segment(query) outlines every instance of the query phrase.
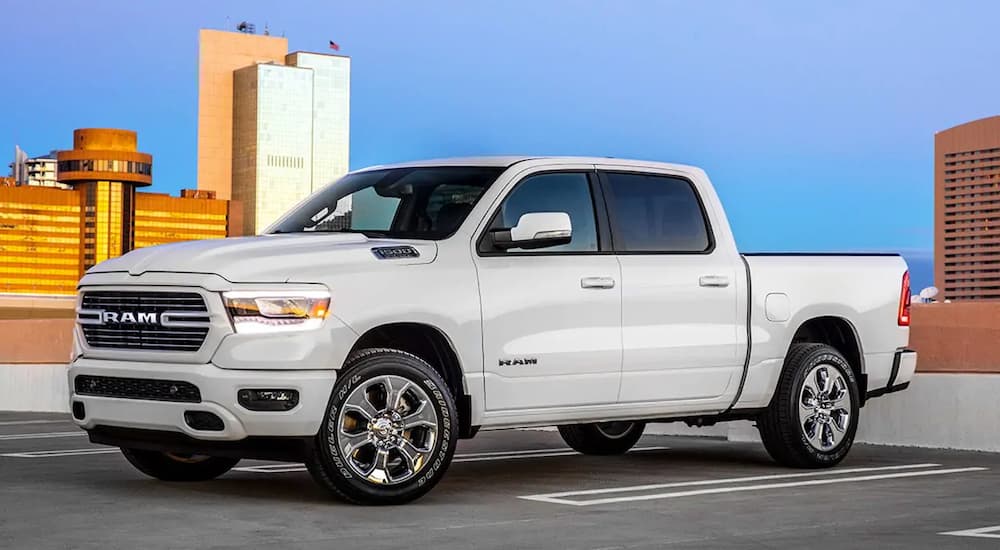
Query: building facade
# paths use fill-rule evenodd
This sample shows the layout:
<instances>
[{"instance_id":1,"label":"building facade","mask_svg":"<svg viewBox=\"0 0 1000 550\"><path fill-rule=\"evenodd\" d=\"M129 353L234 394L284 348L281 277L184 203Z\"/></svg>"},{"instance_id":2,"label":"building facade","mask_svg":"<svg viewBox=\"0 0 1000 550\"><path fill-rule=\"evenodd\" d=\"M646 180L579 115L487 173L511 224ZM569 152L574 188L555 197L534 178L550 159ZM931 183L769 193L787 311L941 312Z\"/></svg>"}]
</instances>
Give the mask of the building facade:
<instances>
[{"instance_id":1,"label":"building facade","mask_svg":"<svg viewBox=\"0 0 1000 550\"><path fill-rule=\"evenodd\" d=\"M350 79L351 61L350 57L303 52L294 52L286 56L286 65L308 69L312 71L313 93L313 104L311 116L312 175L312 192L341 177L349 171L350 107ZM341 208L346 205L337 205Z\"/></svg>"},{"instance_id":2,"label":"building facade","mask_svg":"<svg viewBox=\"0 0 1000 550\"><path fill-rule=\"evenodd\" d=\"M939 132L935 136L935 282L946 300L1000 300L1000 115L970 122Z\"/></svg>"},{"instance_id":3,"label":"building facade","mask_svg":"<svg viewBox=\"0 0 1000 550\"><path fill-rule=\"evenodd\" d=\"M216 191L220 197L231 197L245 205L244 234L256 234L316 189L344 175L349 168L350 57L303 52L274 55L278 46L287 47L287 42L272 37L214 31L202 31L199 108L199 189ZM229 89L210 84L227 78ZM217 164L226 160L230 163L227 173ZM219 152L227 135L230 149ZM255 58L242 53L250 50L259 52ZM228 113L228 119L217 113Z\"/></svg>"},{"instance_id":4,"label":"building facade","mask_svg":"<svg viewBox=\"0 0 1000 550\"><path fill-rule=\"evenodd\" d=\"M74 149L56 152L61 182L67 189L35 186L0 186L0 293L33 294L73 294L78 280L85 270L100 262L138 248L179 241L240 235L243 223L239 203L215 199L213 192L184 190L180 198L136 191L152 183L152 156L137 150L136 132L114 129L81 129L74 131Z\"/></svg>"},{"instance_id":5,"label":"building facade","mask_svg":"<svg viewBox=\"0 0 1000 550\"><path fill-rule=\"evenodd\" d=\"M312 139L308 128L312 113L313 91L312 72L306 69L270 64L259 64L237 70L234 75L233 146L233 167L232 198L247 206L247 214L244 218L244 234L254 234L266 226L311 192L312 156Z\"/></svg>"},{"instance_id":6,"label":"building facade","mask_svg":"<svg viewBox=\"0 0 1000 550\"><path fill-rule=\"evenodd\" d=\"M199 39L198 158L197 163L199 189L214 191L220 199L230 199L232 176L233 116L233 92L234 72L238 69L259 63L282 63L288 50L286 38L201 29Z\"/></svg>"},{"instance_id":7,"label":"building facade","mask_svg":"<svg viewBox=\"0 0 1000 550\"><path fill-rule=\"evenodd\" d=\"M59 182L57 172L57 160L54 152L48 155L37 157L28 157L26 153L15 145L14 161L10 164L11 174L15 185L25 185L66 189L70 187Z\"/></svg>"}]
</instances>

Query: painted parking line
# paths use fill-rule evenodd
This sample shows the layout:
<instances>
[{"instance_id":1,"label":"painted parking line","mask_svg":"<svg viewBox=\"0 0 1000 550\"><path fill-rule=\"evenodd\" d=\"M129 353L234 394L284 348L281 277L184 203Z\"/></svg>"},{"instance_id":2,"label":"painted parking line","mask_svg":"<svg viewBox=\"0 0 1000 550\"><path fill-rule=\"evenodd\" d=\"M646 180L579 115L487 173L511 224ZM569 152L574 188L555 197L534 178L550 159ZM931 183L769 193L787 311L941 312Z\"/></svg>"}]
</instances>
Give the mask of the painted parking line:
<instances>
[{"instance_id":1,"label":"painted parking line","mask_svg":"<svg viewBox=\"0 0 1000 550\"><path fill-rule=\"evenodd\" d=\"M540 449L513 451L501 451L460 454L456 454L451 462L455 463L512 460L520 459L543 458L569 456L583 456L569 448L550 448L548 449ZM290 473L307 471L306 465L299 463L281 463L233 468L236 471L258 473ZM642 452L668 450L669 447L658 446L635 447L628 452Z\"/></svg>"},{"instance_id":2,"label":"painted parking line","mask_svg":"<svg viewBox=\"0 0 1000 550\"><path fill-rule=\"evenodd\" d=\"M82 430L75 430L77 431L63 432L31 433L15 434L6 434L0 435L0 441L17 440L41 439L70 437L82 437L88 435Z\"/></svg>"},{"instance_id":3,"label":"painted parking line","mask_svg":"<svg viewBox=\"0 0 1000 550\"><path fill-rule=\"evenodd\" d=\"M694 496L780 489L797 487L861 482L985 471L989 468L976 467L936 469L940 464L916 464L895 466L828 470L817 472L703 480L613 488L520 496L521 499L556 504L576 506L586 506L689 497ZM601 498L583 499L571 499L567 497L643 491L659 489L704 486L709 485L728 485L730 486ZM824 476L818 479L747 485L731 485L748 482L808 477ZM872 472L887 472L897 470L892 473L880 473L871 475L845 476L845 474ZM919 471L897 471L919 469Z\"/></svg>"},{"instance_id":4,"label":"painted parking line","mask_svg":"<svg viewBox=\"0 0 1000 550\"><path fill-rule=\"evenodd\" d=\"M117 448L109 448L104 447L100 448L75 449L61 450L55 450L33 451L9 453L0 453L0 457L23 458L44 458L74 456L106 454L118 453L121 451Z\"/></svg>"},{"instance_id":5,"label":"painted parking line","mask_svg":"<svg viewBox=\"0 0 1000 550\"><path fill-rule=\"evenodd\" d=\"M984 527L980 528L938 533L941 535L965 537L980 538L1000 539L1000 525L996 526Z\"/></svg>"}]
</instances>

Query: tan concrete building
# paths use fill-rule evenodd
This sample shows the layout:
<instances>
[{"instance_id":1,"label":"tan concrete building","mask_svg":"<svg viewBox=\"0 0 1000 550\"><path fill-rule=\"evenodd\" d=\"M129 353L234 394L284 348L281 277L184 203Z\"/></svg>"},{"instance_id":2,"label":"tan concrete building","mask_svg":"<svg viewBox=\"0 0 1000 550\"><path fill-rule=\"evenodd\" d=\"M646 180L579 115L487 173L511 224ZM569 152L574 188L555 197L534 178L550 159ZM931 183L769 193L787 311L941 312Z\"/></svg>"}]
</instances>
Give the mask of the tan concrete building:
<instances>
[{"instance_id":1,"label":"tan concrete building","mask_svg":"<svg viewBox=\"0 0 1000 550\"><path fill-rule=\"evenodd\" d=\"M198 174L198 188L215 192L219 199L231 198L233 119L233 73L238 69L259 63L273 63L282 64L288 49L287 38L202 29L200 33L199 54Z\"/></svg>"},{"instance_id":2,"label":"tan concrete building","mask_svg":"<svg viewBox=\"0 0 1000 550\"><path fill-rule=\"evenodd\" d=\"M935 283L941 290L946 300L1000 300L1000 115L970 122L939 132L935 136Z\"/></svg>"},{"instance_id":3,"label":"tan concrete building","mask_svg":"<svg viewBox=\"0 0 1000 550\"><path fill-rule=\"evenodd\" d=\"M202 30L199 113L199 189L215 191L220 196L240 201L245 207L243 230L246 235L259 232L312 192L344 175L349 168L350 57L304 52L285 53L286 42L274 43L269 36ZM337 205L347 210L349 204Z\"/></svg>"}]
</instances>

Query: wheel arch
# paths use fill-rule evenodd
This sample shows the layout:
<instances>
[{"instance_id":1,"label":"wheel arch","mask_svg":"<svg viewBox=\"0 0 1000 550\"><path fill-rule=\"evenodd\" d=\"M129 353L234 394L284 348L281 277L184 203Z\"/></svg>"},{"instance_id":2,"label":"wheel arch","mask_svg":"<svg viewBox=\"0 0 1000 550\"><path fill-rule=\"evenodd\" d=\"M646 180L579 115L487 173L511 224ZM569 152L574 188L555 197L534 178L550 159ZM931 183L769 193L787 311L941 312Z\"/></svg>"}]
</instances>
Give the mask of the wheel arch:
<instances>
[{"instance_id":1,"label":"wheel arch","mask_svg":"<svg viewBox=\"0 0 1000 550\"><path fill-rule=\"evenodd\" d=\"M416 322L394 322L376 326L368 330L359 337L348 355L350 358L355 352L369 348L390 348L412 354L425 361L441 374L455 399L459 411L460 431L461 437L471 437L476 432L471 425L471 401L460 359L454 345L444 332L437 327L426 323Z\"/></svg>"},{"instance_id":2,"label":"wheel arch","mask_svg":"<svg viewBox=\"0 0 1000 550\"><path fill-rule=\"evenodd\" d=\"M810 318L801 324L794 334L788 348L789 352L793 345L801 343L819 343L828 345L838 350L848 362L858 383L860 395L864 396L867 390L867 379L864 362L864 356L861 341L855 326L847 318L829 315Z\"/></svg>"}]
</instances>

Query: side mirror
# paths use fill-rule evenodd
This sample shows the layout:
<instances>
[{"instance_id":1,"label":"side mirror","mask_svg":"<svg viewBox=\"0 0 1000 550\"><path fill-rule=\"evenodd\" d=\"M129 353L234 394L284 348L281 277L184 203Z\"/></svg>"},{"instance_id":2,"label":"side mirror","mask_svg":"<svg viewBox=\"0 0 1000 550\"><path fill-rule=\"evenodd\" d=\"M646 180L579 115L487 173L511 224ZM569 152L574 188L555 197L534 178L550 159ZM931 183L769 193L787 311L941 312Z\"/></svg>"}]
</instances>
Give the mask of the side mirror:
<instances>
[{"instance_id":1,"label":"side mirror","mask_svg":"<svg viewBox=\"0 0 1000 550\"><path fill-rule=\"evenodd\" d=\"M523 214L519 219L517 225L509 229L499 229L491 232L492 241L495 247L504 250L512 248L531 249L537 249L567 244L571 241L572 233L571 221L569 215L563 212L537 212Z\"/></svg>"}]
</instances>

